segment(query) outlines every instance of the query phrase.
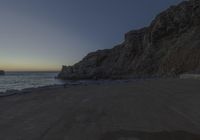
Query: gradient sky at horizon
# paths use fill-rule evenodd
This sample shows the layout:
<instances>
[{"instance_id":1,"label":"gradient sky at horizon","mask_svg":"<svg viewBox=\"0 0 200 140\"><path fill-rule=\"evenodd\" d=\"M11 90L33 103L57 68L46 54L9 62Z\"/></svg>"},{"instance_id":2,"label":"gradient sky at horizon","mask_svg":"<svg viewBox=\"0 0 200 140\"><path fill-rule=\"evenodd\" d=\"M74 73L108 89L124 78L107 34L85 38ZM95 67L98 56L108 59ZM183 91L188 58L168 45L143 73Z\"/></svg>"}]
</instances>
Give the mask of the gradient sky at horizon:
<instances>
[{"instance_id":1,"label":"gradient sky at horizon","mask_svg":"<svg viewBox=\"0 0 200 140\"><path fill-rule=\"evenodd\" d=\"M137 29L149 25L153 18L160 12L172 5L177 4L184 0L103 0L0 0L0 68L9 71L32 71L36 70L40 71L44 70L59 70L62 65L72 65L81 59L89 52L99 49L111 48L115 45L123 41L124 33L130 31L128 30Z\"/></svg>"}]
</instances>

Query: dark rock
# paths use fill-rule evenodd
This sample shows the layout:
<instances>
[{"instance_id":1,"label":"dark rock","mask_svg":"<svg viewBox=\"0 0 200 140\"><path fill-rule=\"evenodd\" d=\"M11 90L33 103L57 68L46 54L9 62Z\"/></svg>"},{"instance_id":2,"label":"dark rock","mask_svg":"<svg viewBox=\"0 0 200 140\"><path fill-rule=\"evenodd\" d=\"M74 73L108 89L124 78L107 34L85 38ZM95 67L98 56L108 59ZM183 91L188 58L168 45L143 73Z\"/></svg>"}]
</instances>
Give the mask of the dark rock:
<instances>
[{"instance_id":1,"label":"dark rock","mask_svg":"<svg viewBox=\"0 0 200 140\"><path fill-rule=\"evenodd\" d=\"M58 78L65 79L99 79L114 78L118 79L120 78L143 77L147 77L172 76L176 76L183 73L192 73L190 72L199 73L200 71L200 0L188 0L190 1L185 1L176 6L172 6L165 11L159 14L152 22L149 27L131 31L125 34L125 40L122 44L118 45L111 49L104 50L100 50L95 52L90 53L82 60L73 66L63 66L62 71L59 73Z\"/></svg>"},{"instance_id":2,"label":"dark rock","mask_svg":"<svg viewBox=\"0 0 200 140\"><path fill-rule=\"evenodd\" d=\"M0 75L5 75L5 71L1 70L0 71Z\"/></svg>"}]
</instances>

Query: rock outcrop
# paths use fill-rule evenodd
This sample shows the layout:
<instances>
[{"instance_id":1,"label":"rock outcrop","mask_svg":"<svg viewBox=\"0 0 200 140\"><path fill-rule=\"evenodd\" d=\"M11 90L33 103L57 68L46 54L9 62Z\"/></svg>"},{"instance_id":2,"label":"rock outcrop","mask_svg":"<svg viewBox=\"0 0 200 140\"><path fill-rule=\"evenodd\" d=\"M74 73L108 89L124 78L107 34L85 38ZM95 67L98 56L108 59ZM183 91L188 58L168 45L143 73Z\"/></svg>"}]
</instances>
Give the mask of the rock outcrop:
<instances>
[{"instance_id":1,"label":"rock outcrop","mask_svg":"<svg viewBox=\"0 0 200 140\"><path fill-rule=\"evenodd\" d=\"M5 75L5 72L2 70L0 70L0 75Z\"/></svg>"},{"instance_id":2,"label":"rock outcrop","mask_svg":"<svg viewBox=\"0 0 200 140\"><path fill-rule=\"evenodd\" d=\"M118 45L111 49L101 50L94 52L90 53L82 60L76 64L72 66L64 66L58 76L58 78L65 79L92 79L119 78L141 77L162 76L176 76L183 73L200 73L200 0L188 0L190 1L185 1L176 6L172 6L165 11L159 14L152 22L149 27L131 31L125 34L125 40L122 44Z\"/></svg>"}]
</instances>

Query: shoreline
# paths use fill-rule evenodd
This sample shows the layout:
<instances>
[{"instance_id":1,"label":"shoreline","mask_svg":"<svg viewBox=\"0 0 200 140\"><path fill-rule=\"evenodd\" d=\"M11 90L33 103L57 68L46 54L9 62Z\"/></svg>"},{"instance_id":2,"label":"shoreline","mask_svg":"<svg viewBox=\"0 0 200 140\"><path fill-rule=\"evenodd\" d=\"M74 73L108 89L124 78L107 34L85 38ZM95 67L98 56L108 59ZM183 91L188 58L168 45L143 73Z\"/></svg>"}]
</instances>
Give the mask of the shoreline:
<instances>
[{"instance_id":1,"label":"shoreline","mask_svg":"<svg viewBox=\"0 0 200 140\"><path fill-rule=\"evenodd\" d=\"M19 90L11 89L13 90L8 90L4 92L0 92L0 98L14 95L20 95L33 92L35 91L45 89L43 90L47 89L61 87L65 85L48 85L46 86L37 87L27 88Z\"/></svg>"},{"instance_id":2,"label":"shoreline","mask_svg":"<svg viewBox=\"0 0 200 140\"><path fill-rule=\"evenodd\" d=\"M138 78L122 79L107 79L91 80L62 80L63 82L65 81L65 83L61 84L50 85L34 87L27 88L21 89L10 89L3 92L0 92L0 98L14 95L19 94L24 94L29 93L36 90L46 89L53 88L64 87L64 88L68 86L72 86L85 85L90 85L97 84L97 85L101 84L105 84L120 83L132 82L139 81L147 80L166 79L178 79L176 78L163 78L153 77L149 78L149 77L147 78Z\"/></svg>"},{"instance_id":3,"label":"shoreline","mask_svg":"<svg viewBox=\"0 0 200 140\"><path fill-rule=\"evenodd\" d=\"M151 80L156 80L173 79L180 79L184 80L191 79L198 80L200 79L200 75L198 74L182 74L182 75L175 77L153 77L139 78L135 78L113 79L106 79L92 80L94 79L88 80L62 80L63 82L65 81L65 83L61 84L50 85L35 87L25 88L20 90L14 89L8 90L4 92L0 92L0 98L2 97L11 96L17 94L22 94L29 93L35 90L45 89L52 88L62 87L71 86L83 85L98 84L109 83L107 84L114 83L118 83L122 82L123 83L136 81Z\"/></svg>"},{"instance_id":4,"label":"shoreline","mask_svg":"<svg viewBox=\"0 0 200 140\"><path fill-rule=\"evenodd\" d=\"M129 82L137 80L146 80L144 79L124 79L122 80L68 80L64 81L67 82L62 84L49 85L36 87L32 87L19 90L15 89L8 90L4 92L0 92L0 98L3 97L11 96L13 95L20 94L18 95L34 92L32 91L42 90L46 90L54 88L60 88L64 87L65 88L71 86L87 85L98 84L96 85L101 84L109 83L107 84L116 83L125 82Z\"/></svg>"}]
</instances>

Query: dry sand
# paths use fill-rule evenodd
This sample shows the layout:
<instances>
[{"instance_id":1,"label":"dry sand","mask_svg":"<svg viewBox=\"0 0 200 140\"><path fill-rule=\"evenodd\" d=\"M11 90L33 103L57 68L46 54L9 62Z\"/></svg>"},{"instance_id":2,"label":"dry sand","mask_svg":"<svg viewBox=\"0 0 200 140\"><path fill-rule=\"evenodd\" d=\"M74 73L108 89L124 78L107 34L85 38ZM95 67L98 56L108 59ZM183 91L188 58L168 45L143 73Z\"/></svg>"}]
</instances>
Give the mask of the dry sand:
<instances>
[{"instance_id":1,"label":"dry sand","mask_svg":"<svg viewBox=\"0 0 200 140\"><path fill-rule=\"evenodd\" d=\"M118 83L95 85L84 85L64 87L58 87L43 89L35 89L30 93L0 98L0 140L200 140L200 80L184 79L164 79L162 80L144 80L127 83Z\"/></svg>"}]
</instances>

